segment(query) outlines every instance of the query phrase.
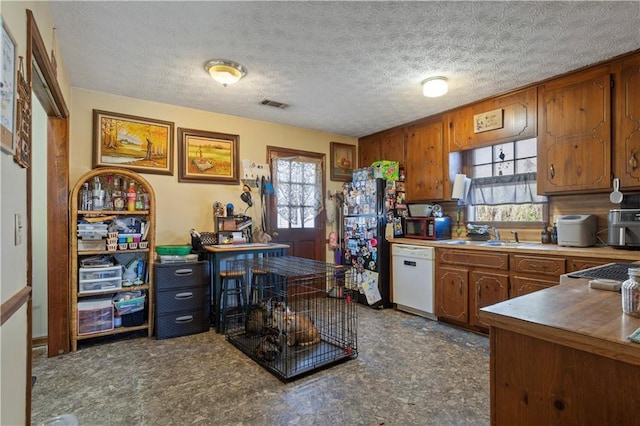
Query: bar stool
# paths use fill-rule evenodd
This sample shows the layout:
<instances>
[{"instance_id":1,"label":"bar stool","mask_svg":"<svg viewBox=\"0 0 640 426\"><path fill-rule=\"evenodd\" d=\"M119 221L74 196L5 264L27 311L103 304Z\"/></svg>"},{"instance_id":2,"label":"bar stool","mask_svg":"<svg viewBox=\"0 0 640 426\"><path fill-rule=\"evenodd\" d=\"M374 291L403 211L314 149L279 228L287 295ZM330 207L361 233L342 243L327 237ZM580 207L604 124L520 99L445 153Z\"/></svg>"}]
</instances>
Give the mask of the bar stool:
<instances>
[{"instance_id":1,"label":"bar stool","mask_svg":"<svg viewBox=\"0 0 640 426\"><path fill-rule=\"evenodd\" d=\"M257 268L252 268L252 274L250 288L250 295L251 303L254 304L260 303L264 298L264 290L268 282L269 272L265 270Z\"/></svg>"},{"instance_id":2,"label":"bar stool","mask_svg":"<svg viewBox=\"0 0 640 426\"><path fill-rule=\"evenodd\" d=\"M238 308L243 312L247 306L247 301L245 279L245 272L242 270L227 270L225 271L220 271L221 284L220 303L220 330L222 333L226 333L227 327L227 316L229 311L228 302L229 296L235 295Z\"/></svg>"}]
</instances>

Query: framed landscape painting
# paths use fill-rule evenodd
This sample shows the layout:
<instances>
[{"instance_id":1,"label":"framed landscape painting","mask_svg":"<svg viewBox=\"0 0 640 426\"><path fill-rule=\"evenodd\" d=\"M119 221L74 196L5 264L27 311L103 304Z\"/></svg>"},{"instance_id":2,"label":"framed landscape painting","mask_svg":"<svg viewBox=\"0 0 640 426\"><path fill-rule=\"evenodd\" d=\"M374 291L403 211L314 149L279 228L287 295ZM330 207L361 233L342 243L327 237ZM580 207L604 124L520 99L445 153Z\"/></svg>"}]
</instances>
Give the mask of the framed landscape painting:
<instances>
[{"instance_id":1,"label":"framed landscape painting","mask_svg":"<svg viewBox=\"0 0 640 426\"><path fill-rule=\"evenodd\" d=\"M173 153L174 123L170 122L105 111L93 110L93 132L94 154L93 167L110 166L124 167L140 173L147 173L173 175Z\"/></svg>"},{"instance_id":2,"label":"framed landscape painting","mask_svg":"<svg viewBox=\"0 0 640 426\"><path fill-rule=\"evenodd\" d=\"M178 181L183 182L232 184L239 184L239 136L235 135L182 128L178 128L178 142L179 170Z\"/></svg>"}]
</instances>

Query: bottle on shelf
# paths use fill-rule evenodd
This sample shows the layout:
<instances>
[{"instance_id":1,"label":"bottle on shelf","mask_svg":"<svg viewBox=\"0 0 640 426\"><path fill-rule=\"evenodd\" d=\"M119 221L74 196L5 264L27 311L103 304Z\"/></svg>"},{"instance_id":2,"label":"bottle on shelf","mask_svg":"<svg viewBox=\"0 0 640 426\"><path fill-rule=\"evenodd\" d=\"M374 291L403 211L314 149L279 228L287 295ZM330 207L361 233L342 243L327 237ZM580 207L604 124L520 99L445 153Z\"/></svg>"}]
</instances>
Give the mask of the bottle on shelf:
<instances>
[{"instance_id":1,"label":"bottle on shelf","mask_svg":"<svg viewBox=\"0 0 640 426\"><path fill-rule=\"evenodd\" d=\"M550 234L548 229L546 225L545 225L542 230L541 233L541 242L544 244L549 244L550 242Z\"/></svg>"},{"instance_id":2,"label":"bottle on shelf","mask_svg":"<svg viewBox=\"0 0 640 426\"><path fill-rule=\"evenodd\" d=\"M79 210L92 210L92 193L89 188L89 183L85 182L80 192L79 198Z\"/></svg>"},{"instance_id":3,"label":"bottle on shelf","mask_svg":"<svg viewBox=\"0 0 640 426\"><path fill-rule=\"evenodd\" d=\"M102 210L104 207L104 195L105 191L101 188L101 183L98 176L94 177L92 195L93 205L92 203L93 210Z\"/></svg>"},{"instance_id":4,"label":"bottle on shelf","mask_svg":"<svg viewBox=\"0 0 640 426\"><path fill-rule=\"evenodd\" d=\"M113 185L113 176L109 174L106 178L106 184L103 209L106 210L113 210L114 208L112 199Z\"/></svg>"},{"instance_id":5,"label":"bottle on shelf","mask_svg":"<svg viewBox=\"0 0 640 426\"><path fill-rule=\"evenodd\" d=\"M127 191L127 210L130 211L135 211L136 209L136 203L137 193L135 188L135 184L132 180L129 184L129 187Z\"/></svg>"},{"instance_id":6,"label":"bottle on shelf","mask_svg":"<svg viewBox=\"0 0 640 426\"><path fill-rule=\"evenodd\" d=\"M142 195L143 197L143 210L149 210L150 208L150 197L148 193L143 189Z\"/></svg>"},{"instance_id":7,"label":"bottle on shelf","mask_svg":"<svg viewBox=\"0 0 640 426\"><path fill-rule=\"evenodd\" d=\"M141 190L140 187L137 187L136 192L135 210L143 210L144 206L143 195Z\"/></svg>"},{"instance_id":8,"label":"bottle on shelf","mask_svg":"<svg viewBox=\"0 0 640 426\"><path fill-rule=\"evenodd\" d=\"M125 209L126 202L121 189L120 188L120 178L116 177L114 181L114 186L113 191L111 197L113 205L114 210L120 211Z\"/></svg>"}]
</instances>

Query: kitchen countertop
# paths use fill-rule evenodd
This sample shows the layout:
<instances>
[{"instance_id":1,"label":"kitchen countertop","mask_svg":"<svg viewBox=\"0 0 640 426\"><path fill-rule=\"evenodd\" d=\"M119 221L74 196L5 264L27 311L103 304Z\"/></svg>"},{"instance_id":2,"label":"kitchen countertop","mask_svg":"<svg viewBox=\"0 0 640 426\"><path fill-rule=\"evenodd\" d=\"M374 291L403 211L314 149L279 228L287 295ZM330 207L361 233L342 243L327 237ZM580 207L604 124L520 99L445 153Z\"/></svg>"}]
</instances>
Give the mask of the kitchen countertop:
<instances>
[{"instance_id":1,"label":"kitchen countertop","mask_svg":"<svg viewBox=\"0 0 640 426\"><path fill-rule=\"evenodd\" d=\"M601 258L614 259L620 261L640 261L640 251L616 249L608 246L596 247L571 247L559 246L555 244L542 244L538 242L522 242L516 245L496 246L488 246L482 244L488 242L474 242L470 244L456 244L451 242L456 240L423 240L408 238L395 238L388 241L393 244L404 244L419 245L440 248L478 250L498 252L505 252L513 254L523 253L524 254L529 254L550 255L592 258Z\"/></svg>"},{"instance_id":2,"label":"kitchen countertop","mask_svg":"<svg viewBox=\"0 0 640 426\"><path fill-rule=\"evenodd\" d=\"M486 307L480 310L480 318L491 326L559 344L640 366L640 344L629 341L626 337L640 327L640 319L623 313L620 293L589 288L588 279L575 279L568 283L552 287Z\"/></svg>"}]
</instances>

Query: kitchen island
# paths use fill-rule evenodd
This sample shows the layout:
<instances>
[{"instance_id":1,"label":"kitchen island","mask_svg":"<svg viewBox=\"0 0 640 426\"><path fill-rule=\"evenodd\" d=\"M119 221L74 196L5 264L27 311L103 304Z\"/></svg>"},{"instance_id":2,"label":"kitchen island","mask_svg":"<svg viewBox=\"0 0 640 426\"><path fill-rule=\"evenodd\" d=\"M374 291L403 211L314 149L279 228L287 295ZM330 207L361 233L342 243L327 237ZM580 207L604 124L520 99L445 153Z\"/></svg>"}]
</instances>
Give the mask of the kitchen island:
<instances>
[{"instance_id":1,"label":"kitchen island","mask_svg":"<svg viewBox=\"0 0 640 426\"><path fill-rule=\"evenodd\" d=\"M623 425L640 424L640 344L632 342L626 338L640 326L640 319L622 313L620 293L589 288L588 279L576 279L571 282L512 299L480 309L480 318L490 326L491 357L490 362L491 396L491 423L495 425L515 424L526 425L575 424Z\"/></svg>"}]
</instances>

